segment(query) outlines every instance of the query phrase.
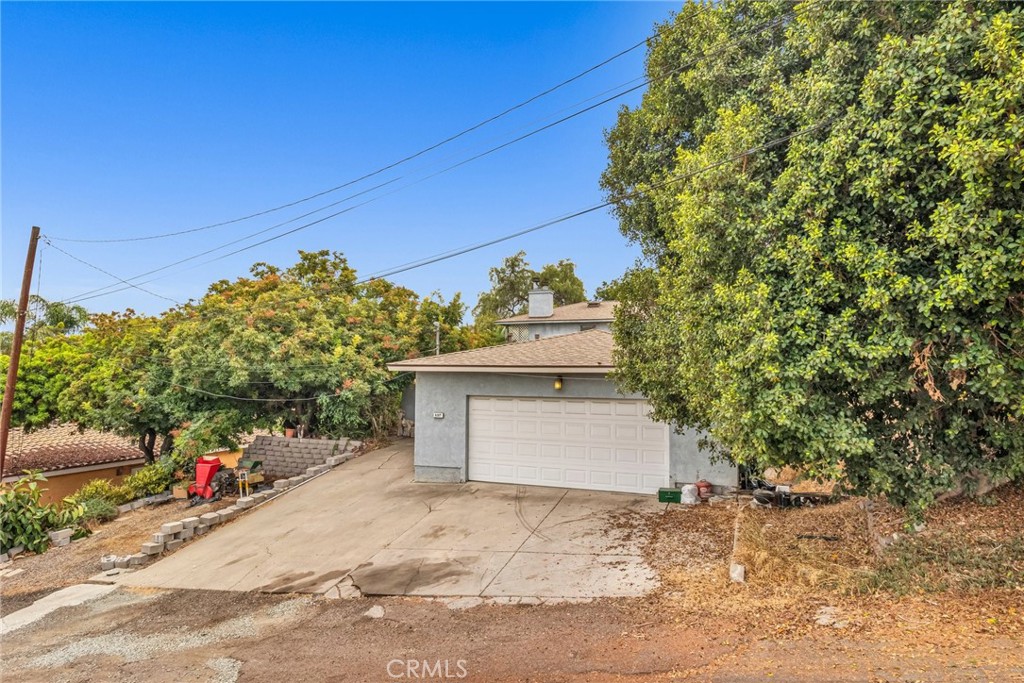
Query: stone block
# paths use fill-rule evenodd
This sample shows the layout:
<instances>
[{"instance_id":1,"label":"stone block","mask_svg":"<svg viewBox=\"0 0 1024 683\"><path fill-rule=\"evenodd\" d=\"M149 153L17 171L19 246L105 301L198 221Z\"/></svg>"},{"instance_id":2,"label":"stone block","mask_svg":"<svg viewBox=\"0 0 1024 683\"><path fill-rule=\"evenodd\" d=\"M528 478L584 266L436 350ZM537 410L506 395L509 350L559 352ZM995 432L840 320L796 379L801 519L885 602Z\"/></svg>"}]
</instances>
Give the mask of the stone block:
<instances>
[{"instance_id":1,"label":"stone block","mask_svg":"<svg viewBox=\"0 0 1024 683\"><path fill-rule=\"evenodd\" d=\"M135 508L132 502L130 502L117 506L117 510L119 514L127 513L131 511Z\"/></svg>"},{"instance_id":2,"label":"stone block","mask_svg":"<svg viewBox=\"0 0 1024 683\"><path fill-rule=\"evenodd\" d=\"M195 527L184 528L176 537L182 540L187 540L191 539L194 535L195 531Z\"/></svg>"},{"instance_id":3,"label":"stone block","mask_svg":"<svg viewBox=\"0 0 1024 683\"><path fill-rule=\"evenodd\" d=\"M317 468L314 466L306 468L305 472L305 476L310 477L317 475L319 472Z\"/></svg>"},{"instance_id":4,"label":"stone block","mask_svg":"<svg viewBox=\"0 0 1024 683\"><path fill-rule=\"evenodd\" d=\"M139 566L145 563L150 559L150 555L142 552L129 556L129 566Z\"/></svg>"},{"instance_id":5,"label":"stone block","mask_svg":"<svg viewBox=\"0 0 1024 683\"><path fill-rule=\"evenodd\" d=\"M102 571L107 571L115 568L115 563L117 559L116 555L106 555L101 557L100 563Z\"/></svg>"},{"instance_id":6,"label":"stone block","mask_svg":"<svg viewBox=\"0 0 1024 683\"><path fill-rule=\"evenodd\" d=\"M346 452L354 452L358 450L363 445L361 441L355 440L351 440L347 443L346 448Z\"/></svg>"},{"instance_id":7,"label":"stone block","mask_svg":"<svg viewBox=\"0 0 1024 683\"><path fill-rule=\"evenodd\" d=\"M289 486L296 486L304 481L303 476L298 475L288 478Z\"/></svg>"},{"instance_id":8,"label":"stone block","mask_svg":"<svg viewBox=\"0 0 1024 683\"><path fill-rule=\"evenodd\" d=\"M253 507L255 504L255 500L250 496L249 496L239 498L236 504L238 508L243 509L247 509Z\"/></svg>"},{"instance_id":9,"label":"stone block","mask_svg":"<svg viewBox=\"0 0 1024 683\"><path fill-rule=\"evenodd\" d=\"M124 556L118 556L115 560L114 564L114 568L119 569L125 569L129 568L130 564L130 556L126 555Z\"/></svg>"},{"instance_id":10,"label":"stone block","mask_svg":"<svg viewBox=\"0 0 1024 683\"><path fill-rule=\"evenodd\" d=\"M199 523L199 517L189 517L181 520L183 528L187 529L196 527Z\"/></svg>"},{"instance_id":11,"label":"stone block","mask_svg":"<svg viewBox=\"0 0 1024 683\"><path fill-rule=\"evenodd\" d=\"M73 529L69 528L49 532L48 535L52 543L57 543L61 541L69 541L73 533Z\"/></svg>"},{"instance_id":12,"label":"stone block","mask_svg":"<svg viewBox=\"0 0 1024 683\"><path fill-rule=\"evenodd\" d=\"M161 553L165 547L163 543L143 543L141 548L141 552L150 555L155 555Z\"/></svg>"},{"instance_id":13,"label":"stone block","mask_svg":"<svg viewBox=\"0 0 1024 683\"><path fill-rule=\"evenodd\" d=\"M290 487L291 483L290 479L277 479L273 485L275 490L280 491L284 490Z\"/></svg>"},{"instance_id":14,"label":"stone block","mask_svg":"<svg viewBox=\"0 0 1024 683\"><path fill-rule=\"evenodd\" d=\"M267 492L260 491L252 494L251 498L253 499L255 506L267 500Z\"/></svg>"},{"instance_id":15,"label":"stone block","mask_svg":"<svg viewBox=\"0 0 1024 683\"><path fill-rule=\"evenodd\" d=\"M152 542L157 543L165 543L174 539L174 534L165 533L161 532L158 532L153 534L151 538Z\"/></svg>"},{"instance_id":16,"label":"stone block","mask_svg":"<svg viewBox=\"0 0 1024 683\"><path fill-rule=\"evenodd\" d=\"M184 543L184 541L180 539L175 539L165 544L165 549L168 551L174 551Z\"/></svg>"},{"instance_id":17,"label":"stone block","mask_svg":"<svg viewBox=\"0 0 1024 683\"><path fill-rule=\"evenodd\" d=\"M194 532L197 537L203 535L209 531L210 527L205 525L200 525L194 528Z\"/></svg>"},{"instance_id":18,"label":"stone block","mask_svg":"<svg viewBox=\"0 0 1024 683\"><path fill-rule=\"evenodd\" d=\"M133 510L138 509L147 505L143 499L136 499L130 503Z\"/></svg>"},{"instance_id":19,"label":"stone block","mask_svg":"<svg viewBox=\"0 0 1024 683\"><path fill-rule=\"evenodd\" d=\"M336 456L332 456L327 458L326 465L332 468L338 466L344 461L340 457Z\"/></svg>"},{"instance_id":20,"label":"stone block","mask_svg":"<svg viewBox=\"0 0 1024 683\"><path fill-rule=\"evenodd\" d=\"M200 524L208 526L212 526L220 521L220 517L219 513L215 512L207 513L200 516Z\"/></svg>"},{"instance_id":21,"label":"stone block","mask_svg":"<svg viewBox=\"0 0 1024 683\"><path fill-rule=\"evenodd\" d=\"M161 533L168 534L175 534L181 531L184 527L183 523L179 521L180 522L172 522L163 524L160 529Z\"/></svg>"}]
</instances>

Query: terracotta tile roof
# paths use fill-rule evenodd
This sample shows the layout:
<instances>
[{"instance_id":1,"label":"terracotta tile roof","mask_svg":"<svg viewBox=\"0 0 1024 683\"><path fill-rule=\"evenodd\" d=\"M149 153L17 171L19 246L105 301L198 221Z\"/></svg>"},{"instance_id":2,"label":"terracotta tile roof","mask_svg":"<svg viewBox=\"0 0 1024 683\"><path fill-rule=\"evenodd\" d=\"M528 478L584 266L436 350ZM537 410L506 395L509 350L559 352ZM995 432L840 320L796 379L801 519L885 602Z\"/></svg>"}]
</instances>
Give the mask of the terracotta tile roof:
<instances>
[{"instance_id":1,"label":"terracotta tile roof","mask_svg":"<svg viewBox=\"0 0 1024 683\"><path fill-rule=\"evenodd\" d=\"M7 456L4 466L3 476L19 475L24 469L40 469L45 472L78 467L110 463L114 464L143 458L136 441L110 433L87 429L80 432L76 424L64 424L26 433L20 428L12 428L9 435Z\"/></svg>"},{"instance_id":2,"label":"terracotta tile roof","mask_svg":"<svg viewBox=\"0 0 1024 683\"><path fill-rule=\"evenodd\" d=\"M613 337L611 333L600 330L590 330L584 332L544 338L540 340L507 344L434 356L427 356L389 364L389 368L394 370L441 371L467 370L542 369L591 372L596 371L607 372L613 369Z\"/></svg>"},{"instance_id":3,"label":"terracotta tile roof","mask_svg":"<svg viewBox=\"0 0 1024 683\"><path fill-rule=\"evenodd\" d=\"M598 302L582 302L554 308L551 316L545 317L535 317L531 318L528 314L524 314L497 321L498 324L520 324L532 322L604 322L613 320L615 308L619 305L617 301L602 301Z\"/></svg>"}]
</instances>

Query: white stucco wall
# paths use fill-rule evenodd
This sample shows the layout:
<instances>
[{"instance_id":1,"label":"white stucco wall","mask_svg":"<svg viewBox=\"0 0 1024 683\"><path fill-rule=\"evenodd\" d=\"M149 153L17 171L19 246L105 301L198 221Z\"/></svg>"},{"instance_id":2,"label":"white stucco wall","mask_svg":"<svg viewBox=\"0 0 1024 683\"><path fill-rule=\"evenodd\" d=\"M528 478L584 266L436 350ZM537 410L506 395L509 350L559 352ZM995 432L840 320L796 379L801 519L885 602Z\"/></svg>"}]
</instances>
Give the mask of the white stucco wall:
<instances>
[{"instance_id":1,"label":"white stucco wall","mask_svg":"<svg viewBox=\"0 0 1024 683\"><path fill-rule=\"evenodd\" d=\"M638 394L619 394L611 381L594 376L564 376L562 390L554 390L552 378L486 373L430 373L417 374L415 398L416 406L415 472L417 481L450 482L465 481L467 468L468 400L469 396L506 396L552 398L644 398ZM680 433L672 431L670 438L670 476L674 482L689 483L703 478L718 486L734 486L738 483L737 469L726 463L711 463L707 454L698 450L698 435L691 431ZM434 413L443 413L444 418L433 418Z\"/></svg>"}]
</instances>

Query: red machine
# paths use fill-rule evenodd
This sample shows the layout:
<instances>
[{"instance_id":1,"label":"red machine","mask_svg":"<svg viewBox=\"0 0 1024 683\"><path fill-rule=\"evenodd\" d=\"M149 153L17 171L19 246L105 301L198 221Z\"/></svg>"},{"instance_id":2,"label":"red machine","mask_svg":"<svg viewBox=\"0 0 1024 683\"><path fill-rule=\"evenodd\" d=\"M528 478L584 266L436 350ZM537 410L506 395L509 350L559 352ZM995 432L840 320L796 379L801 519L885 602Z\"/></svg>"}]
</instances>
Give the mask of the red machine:
<instances>
[{"instance_id":1,"label":"red machine","mask_svg":"<svg viewBox=\"0 0 1024 683\"><path fill-rule=\"evenodd\" d=\"M195 469L196 473L195 483L191 484L188 489L188 493L190 497L194 496L205 499L212 498L216 493L212 484L215 476L222 466L220 459L216 457L206 456L202 456L197 460Z\"/></svg>"}]
</instances>

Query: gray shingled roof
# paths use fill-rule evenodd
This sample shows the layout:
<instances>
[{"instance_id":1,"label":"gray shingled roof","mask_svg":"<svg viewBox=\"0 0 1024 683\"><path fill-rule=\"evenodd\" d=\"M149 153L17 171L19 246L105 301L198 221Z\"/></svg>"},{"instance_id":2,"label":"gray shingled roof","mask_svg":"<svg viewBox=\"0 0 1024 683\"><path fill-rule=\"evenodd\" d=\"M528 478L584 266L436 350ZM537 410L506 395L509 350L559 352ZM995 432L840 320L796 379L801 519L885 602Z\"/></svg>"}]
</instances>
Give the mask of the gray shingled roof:
<instances>
[{"instance_id":1,"label":"gray shingled roof","mask_svg":"<svg viewBox=\"0 0 1024 683\"><path fill-rule=\"evenodd\" d=\"M543 369L585 372L608 372L613 369L613 338L611 333L600 330L591 330L583 332L545 338L540 340L506 344L478 349L412 359L389 364L390 370L440 371L532 370Z\"/></svg>"},{"instance_id":2,"label":"gray shingled roof","mask_svg":"<svg viewBox=\"0 0 1024 683\"><path fill-rule=\"evenodd\" d=\"M618 304L618 301L601 301L599 302L582 302L554 308L552 315L547 317L531 317L527 314L519 315L497 321L498 324L523 324L533 322L608 322L614 320L614 311Z\"/></svg>"}]
</instances>

